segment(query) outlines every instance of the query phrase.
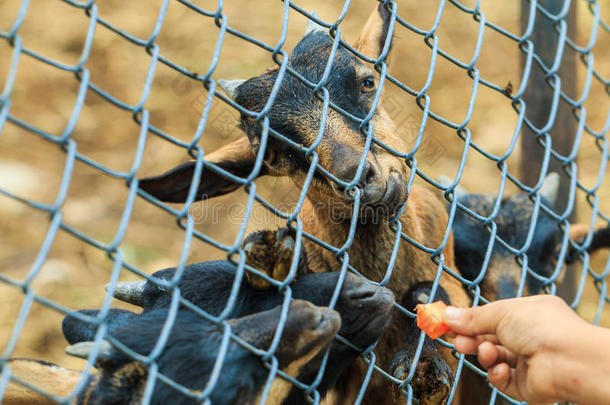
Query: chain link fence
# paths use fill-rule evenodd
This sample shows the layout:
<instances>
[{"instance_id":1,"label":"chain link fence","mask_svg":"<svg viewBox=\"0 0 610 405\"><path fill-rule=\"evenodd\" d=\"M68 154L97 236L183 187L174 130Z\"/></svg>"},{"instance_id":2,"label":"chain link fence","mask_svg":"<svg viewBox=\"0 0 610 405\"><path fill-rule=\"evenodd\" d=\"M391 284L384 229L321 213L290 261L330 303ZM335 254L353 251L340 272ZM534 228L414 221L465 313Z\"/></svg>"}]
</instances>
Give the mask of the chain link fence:
<instances>
[{"instance_id":1,"label":"chain link fence","mask_svg":"<svg viewBox=\"0 0 610 405\"><path fill-rule=\"evenodd\" d=\"M300 190L283 178L254 180L262 164L262 154L253 172L244 177L222 174L240 185L236 193L194 204L196 188L191 187L186 204L166 205L139 188L139 178L159 173L183 161L195 158L197 176L211 167L205 155L242 135L237 116L248 111L232 101L218 88L218 79L255 76L271 65L279 67L278 82L289 76L302 76L288 65L290 50L300 39L307 20L314 19L332 36L334 47L348 47L377 2L258 2L251 4L175 1L119 3L69 0L44 2L23 0L0 3L0 77L4 87L0 96L0 209L1 220L0 281L4 297L0 397L12 380L65 404L77 397L96 361L92 355L86 363L64 356L60 324L62 316L78 308L99 308L103 316L90 320L100 325L95 341L98 349L105 336L105 316L111 306L130 307L111 299L118 280L150 279L152 271L175 266L179 275L188 263L227 258L237 263L237 275L247 272L242 242L252 230L288 226L296 231L296 254L300 253L302 239L316 242L337 256L343 272L363 273L352 266L348 252L358 223L354 214L346 243L336 247L307 232L299 216L316 170L309 170ZM388 223L397 237L425 252L439 266L434 290L443 271L463 283L475 305L488 302L480 287L498 245L519 265L521 284L516 295L522 295L525 276L533 275L546 292L555 294L565 273L572 274L565 298L585 319L608 327L606 276L610 267L607 253L588 254L595 228L610 226L610 189L607 171L610 116L609 3L600 2L523 2L521 11L517 5L446 1L424 4L388 1L383 3L391 17L393 64L386 65L387 48L378 59L370 59L386 89L383 105L411 149L396 151L368 134L367 141L403 159L412 170L407 187L424 183L446 199L450 225L465 214L490 236L478 275L470 280L444 265L441 246L429 247L402 232L396 217ZM66 398L53 395L12 374L8 358L32 357L83 370L83 377ZM308 393L311 401L319 404L318 379L309 387L279 371L275 350L287 317L284 313L272 348L254 348L232 333L228 319L196 311L223 333L218 368L232 339L260 356L269 370L262 400L268 395L273 379L279 374ZM557 263L549 274L540 274L529 266L538 220L547 214L561 233ZM534 208L518 245L502 237L498 223L501 197L524 192ZM401 390L407 403L416 403L411 385L412 372L404 382L391 376L386 365L377 363L373 346L360 356L367 367L356 401L360 403L373 375L380 374ZM561 174L560 204L551 210L536 197L545 176L553 170ZM459 202L457 187L494 196L487 214ZM304 81L325 105L322 123L330 110L338 111L322 84ZM143 402L149 402L155 384L164 379L153 360ZM484 379L485 373L457 352L456 387L465 369L473 369ZM571 240L568 235L574 216L588 228L584 240ZM388 278L371 282L387 285L400 244L396 242L388 256ZM283 294L286 311L292 296L290 282L272 282ZM530 115L540 103L532 89L547 93L542 118ZM490 402L520 403L490 387ZM174 322L181 296L174 288L168 325ZM219 378L216 372L198 399L205 403ZM263 111L264 135L290 141L269 127ZM318 161L317 145L300 148L314 163ZM569 249L575 252L569 272L565 260ZM560 149L559 133L565 133L567 148ZM354 187L354 204L359 204L360 192ZM174 384L184 395L198 396ZM449 181L437 182L439 175L449 176ZM414 366L424 341L422 333ZM369 116L359 126L369 128ZM412 307L400 309L412 317ZM536 29L546 24L544 36ZM543 38L553 39L545 49ZM167 333L158 345L166 345Z\"/></svg>"}]
</instances>

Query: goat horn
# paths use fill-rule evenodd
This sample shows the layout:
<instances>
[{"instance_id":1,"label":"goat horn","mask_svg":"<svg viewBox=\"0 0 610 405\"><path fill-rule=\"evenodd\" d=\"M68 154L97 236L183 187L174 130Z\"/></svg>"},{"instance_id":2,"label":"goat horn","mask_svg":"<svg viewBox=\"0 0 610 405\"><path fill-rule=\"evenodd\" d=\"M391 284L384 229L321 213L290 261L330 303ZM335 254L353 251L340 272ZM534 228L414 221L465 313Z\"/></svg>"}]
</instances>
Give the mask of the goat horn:
<instances>
[{"instance_id":1,"label":"goat horn","mask_svg":"<svg viewBox=\"0 0 610 405\"><path fill-rule=\"evenodd\" d=\"M552 172L547 175L542 184L539 190L539 195L549 201L553 205L555 205L558 194L560 183L560 179L559 174L555 172Z\"/></svg>"},{"instance_id":2,"label":"goat horn","mask_svg":"<svg viewBox=\"0 0 610 405\"><path fill-rule=\"evenodd\" d=\"M454 181L447 176L441 174L438 178L439 183L443 186L445 187L449 187ZM454 192L457 197L460 198L467 196L469 193L465 188L459 185L458 185L454 188Z\"/></svg>"},{"instance_id":3,"label":"goat horn","mask_svg":"<svg viewBox=\"0 0 610 405\"><path fill-rule=\"evenodd\" d=\"M237 88L247 80L242 79L238 79L228 80L219 79L217 82L219 87L233 100L235 101L237 94Z\"/></svg>"},{"instance_id":4,"label":"goat horn","mask_svg":"<svg viewBox=\"0 0 610 405\"><path fill-rule=\"evenodd\" d=\"M326 32L326 29L314 21L310 19L309 19L307 23L306 31L305 32L305 36L313 32ZM310 12L311 16L318 18L317 12L313 11L314 12Z\"/></svg>"},{"instance_id":5,"label":"goat horn","mask_svg":"<svg viewBox=\"0 0 610 405\"><path fill-rule=\"evenodd\" d=\"M116 283L114 290L113 296L118 299L125 302L138 306L143 307L143 295L144 289L146 282L145 280L137 280L139 281L120 282ZM106 285L107 292L110 288L110 285Z\"/></svg>"},{"instance_id":6,"label":"goat horn","mask_svg":"<svg viewBox=\"0 0 610 405\"><path fill-rule=\"evenodd\" d=\"M65 352L70 355L76 357L87 359L93 350L96 342L88 341L80 342L67 347L66 346ZM107 341L103 340L100 345L97 358L100 359L107 359L111 357L113 353L114 349L112 345Z\"/></svg>"}]
</instances>

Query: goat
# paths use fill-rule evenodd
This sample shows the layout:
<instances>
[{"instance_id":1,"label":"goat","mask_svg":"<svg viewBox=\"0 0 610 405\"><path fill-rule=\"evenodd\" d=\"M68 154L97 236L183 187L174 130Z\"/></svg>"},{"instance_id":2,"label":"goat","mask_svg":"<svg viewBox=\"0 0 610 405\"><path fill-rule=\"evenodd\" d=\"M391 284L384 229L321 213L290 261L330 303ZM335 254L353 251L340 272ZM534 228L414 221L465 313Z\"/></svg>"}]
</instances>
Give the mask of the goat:
<instances>
[{"instance_id":1,"label":"goat","mask_svg":"<svg viewBox=\"0 0 610 405\"><path fill-rule=\"evenodd\" d=\"M352 274L346 273L335 307L343 320L339 334L357 347L365 349L377 341L390 320L390 311L394 302L393 294L386 288L376 286ZM226 307L235 276L236 267L228 261L212 261L187 266L177 286L183 298L214 316L219 315ZM325 306L329 304L340 279L340 272L312 273L299 277L291 287L293 298L306 300L318 306ZM151 281L118 283L114 294L125 301L141 305L144 313L169 307L171 298L160 286ZM243 279L233 308L227 317L236 318L266 310L281 304L285 296L276 290L261 291L254 288ZM338 341L331 343L329 358L321 383L317 388L322 396L332 387L345 369L357 359L359 352ZM82 321L82 317L67 315L62 324L62 331L70 344L94 339L96 331L96 325ZM107 323L110 330L128 325L136 314L126 310L112 309L108 317ZM299 375L298 380L310 385L318 374L319 362L311 361ZM153 278L169 281L174 275L175 267L155 272ZM302 392L295 388L286 402L292 404L305 403ZM81 315L97 316L98 310L80 310ZM419 335L416 327L413 332Z\"/></svg>"},{"instance_id":2,"label":"goat","mask_svg":"<svg viewBox=\"0 0 610 405\"><path fill-rule=\"evenodd\" d=\"M555 273L557 266L557 255L560 249L563 235L554 219L542 209L539 210L536 222L532 223L534 204L526 193L518 193L501 199L500 206L494 221L497 226L497 236L514 248L520 249L525 243L531 226L535 227L527 254L527 265L537 276L532 275L529 270L524 274L523 268L515 259L515 255L495 241L485 275L479 285L482 296L491 301L513 297L540 293L543 283L539 277L549 278ZM462 209L456 209L452 227L454 238L455 261L464 278L474 280L480 275L489 243L490 233L485 225ZM470 193L458 185L454 193L460 204L481 216L487 217L492 214L497 197L495 195ZM492 391L482 386L483 378L467 370L462 379L463 384L475 387L464 394L461 399L465 403L488 403ZM559 185L559 176L555 173L550 173L544 180L537 195L546 207L553 207L557 197ZM601 228L594 232L591 242L587 250L591 252L603 247L610 247L610 228ZM571 224L569 236L573 241L581 241L587 234L590 228L589 224ZM439 176L439 182L445 186L450 186L454 181L445 176ZM569 249L566 255L566 262L573 260L575 250ZM470 361L477 364L476 358L469 356Z\"/></svg>"},{"instance_id":3,"label":"goat","mask_svg":"<svg viewBox=\"0 0 610 405\"><path fill-rule=\"evenodd\" d=\"M496 241L493 248L484 278L479 285L483 296L490 300L495 300L514 297L519 294L527 295L540 293L543 283L540 278L549 278L555 273L557 266L557 256L561 248L563 233L557 226L557 221L542 209L539 210L535 223L532 223L534 204L525 193L520 192L503 198L494 221L497 226L497 236L515 249L520 249L525 243L531 227L535 227L527 255L527 265L537 276L528 270L524 277L523 267L515 259L515 255ZM462 209L457 209L453 224L455 259L457 265L465 278L473 281L481 272L490 236L486 226ZM468 193L462 186L455 190L459 202L465 207L481 216L487 217L492 214L497 197L493 195ZM545 206L551 208L555 205L559 184L559 176L555 173L550 173L544 180L538 195ZM610 248L610 228L602 228L594 231L590 242L586 250L590 253L602 248ZM589 224L570 224L569 237L572 241L582 243L590 229ZM577 250L570 245L564 260L569 263L574 260ZM442 175L439 181L446 186L453 182Z\"/></svg>"},{"instance_id":4,"label":"goat","mask_svg":"<svg viewBox=\"0 0 610 405\"><path fill-rule=\"evenodd\" d=\"M150 404L200 404L195 397L208 387L222 342L222 334L215 325L205 321L199 316L187 310L179 310L177 314L167 341L161 352L155 360L159 372L187 389L194 397L188 396L159 380L154 383ZM317 307L306 301L296 300L291 303L279 344L274 352L280 370L294 378L313 358L322 359L318 354L326 349L340 328L341 322L339 315L332 309ZM124 405L140 403L143 397L149 376L147 367L139 361L135 360L104 340L97 356L97 362L100 372L88 376L87 386L78 395L77 403L84 405L102 405L109 404ZM209 397L213 404L258 404L270 372L261 363L261 358L230 340L220 373ZM168 309L158 309L139 315L134 314L129 323L111 331L111 336L140 355L148 356L156 346L169 313ZM279 306L274 309L228 321L233 333L259 349L266 350L271 346L283 308ZM266 404L283 404L293 385L277 376L272 382ZM66 349L69 354L87 359L95 344L89 341L74 344ZM19 403L20 397L13 397L4 400L3 404L12 405ZM58 380L65 373L57 374Z\"/></svg>"},{"instance_id":5,"label":"goat","mask_svg":"<svg viewBox=\"0 0 610 405\"><path fill-rule=\"evenodd\" d=\"M416 282L435 279L438 266L427 253L401 238L393 271L388 275L388 266L397 236L389 222L399 213L403 233L427 247L442 250L445 265L455 270L452 235L447 228L448 217L441 199L428 189L414 185L408 193L406 182L411 171L404 159L381 147L380 142L397 151L408 151L407 140L399 138L395 125L380 103L373 111L379 77L370 64L363 62L341 44L334 55L333 65L324 84L332 103L357 119L350 118L332 108L328 110L322 138L317 140L324 104L316 97L312 88L304 84L299 78L287 73L279 85L272 105L266 105L279 73L277 66L250 80L217 81L219 85L232 100L250 112L241 114L241 127L247 135L205 156L206 160L221 169L243 178L253 171L258 153L264 154L264 162L258 176L288 176L301 188L306 180L310 163L304 149L317 145L317 169L309 185L307 197L300 214L305 231L333 246L344 246L350 234L350 221L353 215L357 216L357 226L347 253L350 264L369 279L385 283L399 298ZM319 83L324 76L326 64L333 47L333 41L326 31L310 22L305 36L296 46L288 60L288 66L312 83ZM141 179L139 185L146 193L166 202L185 202L195 172L196 162L188 162L158 176ZM381 55L390 36L391 15L381 3L368 19L353 47L359 52L374 57ZM377 345L378 364L387 370L394 354L404 346L406 327L397 317ZM204 199L232 192L241 186L214 170L204 170L196 192L196 199ZM315 272L326 272L340 268L341 263L334 253L309 240L303 240L309 269ZM439 282L456 306L468 306L471 300L456 278L443 273ZM376 373L365 396L364 403L376 401L388 403L392 400L389 388ZM358 391L366 369L355 368L348 379L352 386L343 394L346 401ZM265 149L261 151L262 127L257 115L264 107L271 130ZM367 150L367 137L359 129L360 121L370 114L375 139ZM342 184L356 182L359 189L360 210L354 213L354 204ZM449 351L445 350L444 355L448 362L457 364ZM292 142L287 142L276 136L273 131L280 133ZM438 387L448 392L447 386Z\"/></svg>"}]
</instances>

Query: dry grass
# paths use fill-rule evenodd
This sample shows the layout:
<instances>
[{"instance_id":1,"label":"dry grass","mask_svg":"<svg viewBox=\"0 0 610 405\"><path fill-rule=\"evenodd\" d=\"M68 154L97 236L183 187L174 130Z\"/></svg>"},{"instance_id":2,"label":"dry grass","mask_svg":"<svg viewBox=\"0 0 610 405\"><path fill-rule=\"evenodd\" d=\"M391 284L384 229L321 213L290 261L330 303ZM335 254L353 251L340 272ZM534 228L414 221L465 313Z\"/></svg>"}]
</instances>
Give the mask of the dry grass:
<instances>
[{"instance_id":1,"label":"dry grass","mask_svg":"<svg viewBox=\"0 0 610 405\"><path fill-rule=\"evenodd\" d=\"M36 294L72 309L101 306L113 265L104 252L60 230L39 274L30 285ZM0 133L0 188L48 204L55 200L67 155L57 146L9 122ZM52 134L62 134L71 114L79 84L73 74L54 68L21 54L15 87L11 95L11 114ZM114 239L125 206L128 190L125 183L77 161L62 212L64 222L106 245ZM80 153L114 170L129 171L136 151L139 130L130 113L115 107L90 90L72 136ZM32 0L20 33L25 47L62 63L75 64L79 59L89 21L83 12L58 1ZM98 25L88 63L92 82L125 103L136 104L140 98L150 60L146 51ZM183 247L184 234L169 214L138 198L127 231L120 247L126 261L149 273L176 264ZM151 93L144 107L149 110L151 123L184 142L190 140L195 132L207 93L199 84L158 63ZM24 279L33 264L49 227L49 215L0 195L0 273L14 280ZM197 73L209 70L219 31L212 19L203 17L172 1L157 42L162 55ZM13 355L42 358L70 367L80 367L83 362L65 356L60 328L61 314L34 302ZM494 154L505 152L517 118L508 98L480 86L470 127L475 141ZM464 121L473 82L465 72L439 57L430 91L433 111L455 122ZM231 26L269 44L276 44L281 35L282 7L280 2L227 1L223 10ZM226 244L233 244L243 215L236 204L245 202L247 194L240 192L195 206L192 211L200 216L196 229ZM519 52L516 44L487 29L478 65L482 77L500 85L519 85ZM390 72L413 89L420 89L428 75L431 52L420 37L399 26ZM456 173L464 145L454 131L430 121L424 136L433 140L418 153L420 168L432 176ZM270 54L242 40L227 35L213 78L237 78L254 76L273 63ZM142 39L152 31L161 2L105 0L97 3L100 16ZM440 47L464 61L472 58L478 26L472 19L448 3L438 31ZM238 137L236 113L216 100L201 144L208 152ZM138 176L155 174L189 158L186 152L150 134ZM486 192L497 190L501 176L493 163L470 150L462 184L471 191ZM24 298L23 291L0 283L0 345L5 345L13 329ZM395 88L387 88L386 101L404 131L416 129L422 114L412 97ZM587 186L594 185L603 156L586 133L579 152L579 179ZM438 3L407 0L400 4L399 15L419 27L431 27ZM598 83L586 102L588 126L600 131L608 117L610 99ZM518 2L484 4L486 18L513 32L519 32ZM371 1L354 0L341 27L343 36L353 41L372 7ZM274 202L294 202L298 191L285 180L260 181L262 195ZM596 69L605 77L610 77L609 36L601 32L594 52ZM189 263L226 257L224 252L195 239L189 251ZM318 0L300 3L308 10L315 9L326 22L338 17L342 3ZM301 38L306 19L291 10L286 49L290 50ZM0 31L9 29L21 2L14 0L0 1ZM599 297L588 278L585 296L579 309L588 318L593 317ZM249 231L280 222L259 207L248 223ZM0 39L0 84L6 79L13 48ZM580 44L585 44L592 21L581 2L579 18ZM598 191L601 211L610 216L610 175ZM588 221L591 211L581 192L578 196L578 219ZM607 254L599 254L590 266L600 274L607 260ZM511 172L518 174L519 148L508 161ZM198 3L209 11L217 6L209 0ZM578 75L579 89L584 84L583 68ZM136 277L123 270L122 280ZM610 326L610 319L604 313L603 323Z\"/></svg>"}]
</instances>

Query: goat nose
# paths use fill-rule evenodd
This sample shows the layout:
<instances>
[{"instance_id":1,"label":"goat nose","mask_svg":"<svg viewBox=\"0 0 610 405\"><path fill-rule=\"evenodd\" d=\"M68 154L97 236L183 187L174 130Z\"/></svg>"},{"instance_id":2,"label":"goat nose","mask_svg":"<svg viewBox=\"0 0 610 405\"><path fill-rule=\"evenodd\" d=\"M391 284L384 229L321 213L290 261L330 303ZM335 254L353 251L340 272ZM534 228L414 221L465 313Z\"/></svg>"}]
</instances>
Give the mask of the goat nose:
<instances>
[{"instance_id":1,"label":"goat nose","mask_svg":"<svg viewBox=\"0 0 610 405\"><path fill-rule=\"evenodd\" d=\"M360 164L360 159L352 159L342 162L335 162L338 166L335 175L341 180L345 182L350 183L355 180L357 184L361 184L369 175L371 164L367 161L364 162L360 176L358 179L355 179L358 173L358 169Z\"/></svg>"},{"instance_id":2,"label":"goat nose","mask_svg":"<svg viewBox=\"0 0 610 405\"><path fill-rule=\"evenodd\" d=\"M370 185L378 183L380 178L380 173L375 165L367 161L364 162L359 178L356 179L360 162L347 163L343 165L337 174L338 178L343 181L349 183L353 182L355 180L357 185L366 190Z\"/></svg>"},{"instance_id":3,"label":"goat nose","mask_svg":"<svg viewBox=\"0 0 610 405\"><path fill-rule=\"evenodd\" d=\"M374 203L379 201L383 198L385 191L385 184L382 180L380 172L376 165L368 161L364 162L359 178L355 179L358 172L359 161L357 162L343 164L335 175L341 180L348 183L355 181L357 186L361 189L361 202Z\"/></svg>"},{"instance_id":4,"label":"goat nose","mask_svg":"<svg viewBox=\"0 0 610 405\"><path fill-rule=\"evenodd\" d=\"M364 197L364 201L371 203L377 203L383 199L386 191L386 185L382 178L381 174L376 166L377 165L370 165L369 170L361 183L363 190Z\"/></svg>"},{"instance_id":5,"label":"goat nose","mask_svg":"<svg viewBox=\"0 0 610 405\"><path fill-rule=\"evenodd\" d=\"M350 299L350 305L360 308L377 309L386 308L393 304L394 300L394 296L391 291L386 288L365 283L364 284L360 279L355 286L349 286L345 294Z\"/></svg>"},{"instance_id":6,"label":"goat nose","mask_svg":"<svg viewBox=\"0 0 610 405\"><path fill-rule=\"evenodd\" d=\"M379 171L376 165L366 162L368 164L364 168L363 175L361 184L366 187L370 185L378 182L381 176Z\"/></svg>"}]
</instances>

